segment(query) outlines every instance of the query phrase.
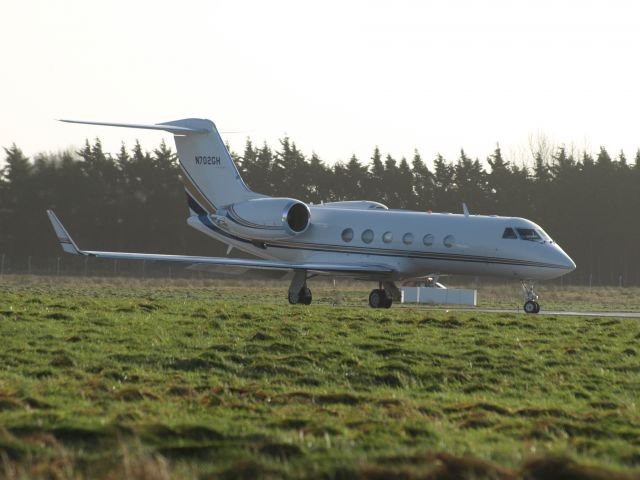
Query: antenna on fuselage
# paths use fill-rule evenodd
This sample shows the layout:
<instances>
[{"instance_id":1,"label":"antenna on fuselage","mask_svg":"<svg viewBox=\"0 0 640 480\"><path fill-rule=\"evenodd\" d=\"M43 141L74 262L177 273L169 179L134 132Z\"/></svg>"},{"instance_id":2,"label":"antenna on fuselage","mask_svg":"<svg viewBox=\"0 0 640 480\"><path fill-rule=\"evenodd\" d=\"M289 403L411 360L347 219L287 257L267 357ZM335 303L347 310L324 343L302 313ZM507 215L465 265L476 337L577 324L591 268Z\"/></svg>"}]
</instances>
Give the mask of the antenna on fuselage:
<instances>
[{"instance_id":1,"label":"antenna on fuselage","mask_svg":"<svg viewBox=\"0 0 640 480\"><path fill-rule=\"evenodd\" d=\"M465 217L469 217L469 211L467 207L466 203L463 202L462 204L463 210L463 214L464 212Z\"/></svg>"}]
</instances>

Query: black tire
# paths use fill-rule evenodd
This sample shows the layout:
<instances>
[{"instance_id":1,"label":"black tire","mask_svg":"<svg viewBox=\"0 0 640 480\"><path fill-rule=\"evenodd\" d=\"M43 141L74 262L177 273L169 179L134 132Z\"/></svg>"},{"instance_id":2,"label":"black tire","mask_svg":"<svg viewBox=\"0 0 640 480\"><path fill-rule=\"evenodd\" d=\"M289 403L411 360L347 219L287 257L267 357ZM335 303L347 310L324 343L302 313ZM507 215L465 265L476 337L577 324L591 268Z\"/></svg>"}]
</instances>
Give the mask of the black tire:
<instances>
[{"instance_id":1,"label":"black tire","mask_svg":"<svg viewBox=\"0 0 640 480\"><path fill-rule=\"evenodd\" d=\"M375 290L372 290L369 296L369 305L373 308L381 308L384 303L384 299L385 297L383 293L383 290L377 289L373 289Z\"/></svg>"},{"instance_id":2,"label":"black tire","mask_svg":"<svg viewBox=\"0 0 640 480\"><path fill-rule=\"evenodd\" d=\"M300 295L300 303L304 304L305 305L310 305L312 301L312 294L310 289L308 288L303 287L300 292L299 297Z\"/></svg>"},{"instance_id":3,"label":"black tire","mask_svg":"<svg viewBox=\"0 0 640 480\"><path fill-rule=\"evenodd\" d=\"M534 302L536 307L534 314L535 312L536 314L540 312L540 306L538 302Z\"/></svg>"},{"instance_id":4,"label":"black tire","mask_svg":"<svg viewBox=\"0 0 640 480\"><path fill-rule=\"evenodd\" d=\"M299 299L300 295L298 293L297 295L291 292L288 293L288 298L289 304L295 304L299 303Z\"/></svg>"},{"instance_id":5,"label":"black tire","mask_svg":"<svg viewBox=\"0 0 640 480\"><path fill-rule=\"evenodd\" d=\"M390 308L393 302L393 299L390 297L386 295L386 291L385 293L385 301L382 307L387 309Z\"/></svg>"},{"instance_id":6,"label":"black tire","mask_svg":"<svg viewBox=\"0 0 640 480\"><path fill-rule=\"evenodd\" d=\"M532 301L527 301L524 305L524 309L525 313L529 314L533 314L538 312L539 310L539 305L536 309L536 302Z\"/></svg>"},{"instance_id":7,"label":"black tire","mask_svg":"<svg viewBox=\"0 0 640 480\"><path fill-rule=\"evenodd\" d=\"M288 296L288 300L290 304L302 304L307 305L311 304L312 298L311 290L306 287L302 287L296 295L289 292Z\"/></svg>"}]
</instances>

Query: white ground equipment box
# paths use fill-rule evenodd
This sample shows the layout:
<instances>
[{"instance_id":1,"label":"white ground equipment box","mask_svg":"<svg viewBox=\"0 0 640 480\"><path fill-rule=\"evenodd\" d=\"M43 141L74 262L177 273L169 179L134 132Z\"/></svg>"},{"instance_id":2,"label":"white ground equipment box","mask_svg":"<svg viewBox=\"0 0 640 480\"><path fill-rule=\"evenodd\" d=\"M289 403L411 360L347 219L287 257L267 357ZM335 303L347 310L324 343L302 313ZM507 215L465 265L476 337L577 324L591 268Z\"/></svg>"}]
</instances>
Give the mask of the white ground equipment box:
<instances>
[{"instance_id":1,"label":"white ground equipment box","mask_svg":"<svg viewBox=\"0 0 640 480\"><path fill-rule=\"evenodd\" d=\"M428 282L429 286L425 286L425 284L414 286L400 286L401 296L401 303L438 304L456 305L477 306L477 290L470 289L447 288L437 282Z\"/></svg>"}]
</instances>

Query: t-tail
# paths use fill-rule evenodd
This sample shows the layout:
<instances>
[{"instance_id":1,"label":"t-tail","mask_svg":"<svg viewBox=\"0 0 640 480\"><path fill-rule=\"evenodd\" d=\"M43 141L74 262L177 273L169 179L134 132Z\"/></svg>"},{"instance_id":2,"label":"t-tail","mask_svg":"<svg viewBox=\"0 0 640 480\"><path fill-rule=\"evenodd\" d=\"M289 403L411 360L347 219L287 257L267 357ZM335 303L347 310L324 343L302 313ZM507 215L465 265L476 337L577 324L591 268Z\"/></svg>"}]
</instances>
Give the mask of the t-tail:
<instances>
[{"instance_id":1,"label":"t-tail","mask_svg":"<svg viewBox=\"0 0 640 480\"><path fill-rule=\"evenodd\" d=\"M173 134L179 160L189 208L191 215L203 215L215 212L220 208L230 204L264 196L250 190L242 179L215 125L211 120L191 118L155 124L132 124L66 120L62 122L168 131Z\"/></svg>"}]
</instances>

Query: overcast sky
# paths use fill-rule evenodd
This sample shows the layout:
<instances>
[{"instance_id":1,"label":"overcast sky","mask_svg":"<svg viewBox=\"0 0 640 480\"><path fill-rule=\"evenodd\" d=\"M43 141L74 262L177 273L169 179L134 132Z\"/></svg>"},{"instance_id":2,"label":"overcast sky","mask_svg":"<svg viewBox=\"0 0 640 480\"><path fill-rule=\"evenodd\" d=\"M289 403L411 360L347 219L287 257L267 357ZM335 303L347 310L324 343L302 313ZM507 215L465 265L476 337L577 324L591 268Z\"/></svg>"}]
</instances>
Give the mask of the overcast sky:
<instances>
[{"instance_id":1,"label":"overcast sky","mask_svg":"<svg viewBox=\"0 0 640 480\"><path fill-rule=\"evenodd\" d=\"M492 0L484 1L281 1L113 0L100 2L83 0L3 0L0 4L0 147L14 142L30 156L39 151L56 151L81 145L85 138L101 137L107 151L116 151L123 139L130 147L137 137L147 149L155 148L163 137L173 144L170 134L55 123L56 118L153 123L188 117L211 118L222 132L240 132L222 135L237 150L242 150L246 137L276 146L278 139L287 134L307 153L314 151L330 164L354 154L366 161L375 145L399 158L417 148L429 160L438 152L454 160L462 146L472 157L486 158L498 141L512 158L525 154L530 137L543 133L556 142L596 151L600 144L616 154L621 148L632 158L640 144L640 3L633 1Z\"/></svg>"}]
</instances>

